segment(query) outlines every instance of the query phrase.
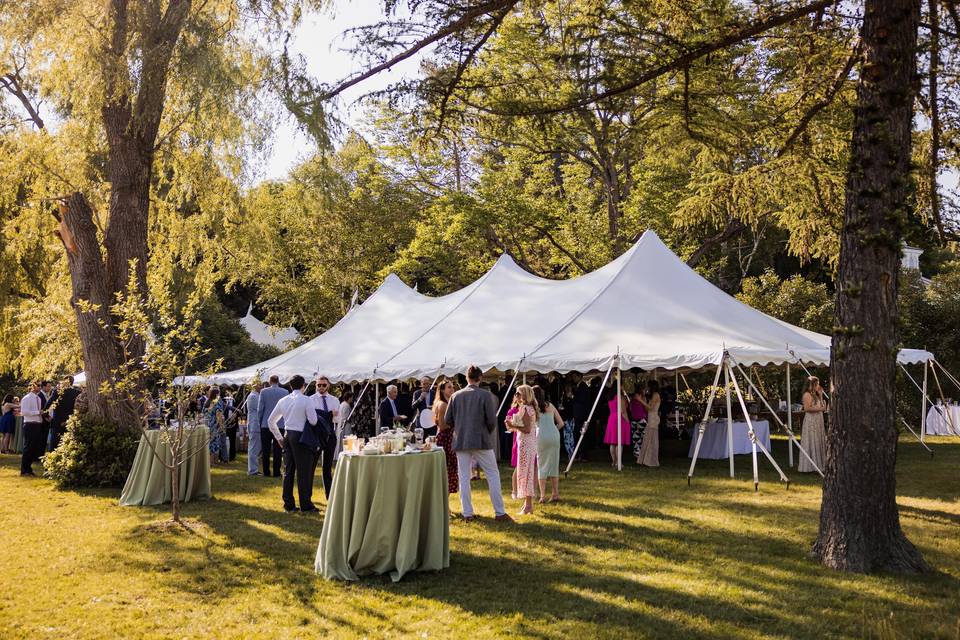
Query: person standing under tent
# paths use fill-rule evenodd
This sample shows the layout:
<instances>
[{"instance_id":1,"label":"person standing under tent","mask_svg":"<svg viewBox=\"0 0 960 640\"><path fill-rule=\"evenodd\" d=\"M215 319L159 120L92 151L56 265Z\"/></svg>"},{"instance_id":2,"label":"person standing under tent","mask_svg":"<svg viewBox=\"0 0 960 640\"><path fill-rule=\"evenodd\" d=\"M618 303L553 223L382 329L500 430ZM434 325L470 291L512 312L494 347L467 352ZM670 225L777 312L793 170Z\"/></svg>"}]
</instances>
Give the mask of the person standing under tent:
<instances>
[{"instance_id":1,"label":"person standing under tent","mask_svg":"<svg viewBox=\"0 0 960 640\"><path fill-rule=\"evenodd\" d=\"M32 464L40 459L45 447L45 441L43 437L42 402L40 395L40 383L34 382L30 384L29 391L21 400L20 409L23 420L23 429L24 439L20 473L21 476L33 476Z\"/></svg>"},{"instance_id":2,"label":"person standing under tent","mask_svg":"<svg viewBox=\"0 0 960 640\"><path fill-rule=\"evenodd\" d=\"M262 446L260 432L260 391L263 385L259 382L255 382L252 386L246 400L247 424L247 435L248 441L247 450L248 476L260 476L259 461Z\"/></svg>"},{"instance_id":3,"label":"person standing under tent","mask_svg":"<svg viewBox=\"0 0 960 640\"><path fill-rule=\"evenodd\" d=\"M212 467L219 460L223 460L223 449L225 445L225 426L225 405L219 396L220 392L219 388L213 387L209 390L204 412L205 421L209 431L209 441L210 463Z\"/></svg>"},{"instance_id":4,"label":"person standing under tent","mask_svg":"<svg viewBox=\"0 0 960 640\"><path fill-rule=\"evenodd\" d=\"M329 380L325 375L317 376L315 388L317 392L311 397L317 415L328 421L330 426L333 427L335 435L320 451L315 462L321 462L322 476L322 481L326 497L328 498L332 485L332 468L339 439L336 426L339 420L340 412L340 403L338 399L329 393L331 385Z\"/></svg>"},{"instance_id":5,"label":"person standing under tent","mask_svg":"<svg viewBox=\"0 0 960 640\"><path fill-rule=\"evenodd\" d=\"M563 428L564 423L556 407L547 400L542 387L536 385L533 389L540 416L538 421L537 442L538 477L541 503L545 502L547 480L551 482L551 495L549 502L559 501L559 471L561 436L559 428Z\"/></svg>"},{"instance_id":6,"label":"person standing under tent","mask_svg":"<svg viewBox=\"0 0 960 640\"><path fill-rule=\"evenodd\" d=\"M336 423L337 443L334 455L334 461L338 460L342 449L343 438L353 434L348 419L353 422L351 414L354 398L354 394L349 388L339 396L339 411Z\"/></svg>"},{"instance_id":7,"label":"person standing under tent","mask_svg":"<svg viewBox=\"0 0 960 640\"><path fill-rule=\"evenodd\" d=\"M234 397L231 391L225 391L223 395L225 427L224 430L224 446L221 452L221 462L233 462L236 458L238 427L237 420L235 414Z\"/></svg>"},{"instance_id":8,"label":"person standing under tent","mask_svg":"<svg viewBox=\"0 0 960 640\"><path fill-rule=\"evenodd\" d=\"M432 404L433 418L434 424L437 429L437 445L441 447L445 454L448 478L448 493L457 493L459 489L459 473L456 453L453 448L453 430L445 424L444 417L447 410L450 398L455 391L455 386L451 381L447 380L439 385L438 393Z\"/></svg>"},{"instance_id":9,"label":"person standing under tent","mask_svg":"<svg viewBox=\"0 0 960 640\"><path fill-rule=\"evenodd\" d=\"M532 387L528 385L520 385L517 389L512 405L518 410L508 419L507 428L517 432L516 496L524 502L523 506L520 511L521 515L533 513L533 499L536 493L537 433L537 426L540 414Z\"/></svg>"},{"instance_id":10,"label":"person standing under tent","mask_svg":"<svg viewBox=\"0 0 960 640\"><path fill-rule=\"evenodd\" d=\"M432 385L432 381L430 377L425 376L420 379L420 387L414 391L411 407L412 414L417 415L426 410L432 410L435 394ZM433 426L429 427L424 427L424 437L437 435L437 429Z\"/></svg>"},{"instance_id":11,"label":"person standing under tent","mask_svg":"<svg viewBox=\"0 0 960 640\"><path fill-rule=\"evenodd\" d=\"M633 394L629 406L630 410L631 430L633 454L638 463L640 459L644 429L646 425L647 417L647 412L643 402L643 392L638 385Z\"/></svg>"},{"instance_id":12,"label":"person standing under tent","mask_svg":"<svg viewBox=\"0 0 960 640\"><path fill-rule=\"evenodd\" d=\"M659 430L661 397L659 391L659 383L652 379L647 382L647 392L645 397L642 396L638 398L647 412L647 422L639 455L637 459L637 464L652 467L659 467Z\"/></svg>"},{"instance_id":13,"label":"person standing under tent","mask_svg":"<svg viewBox=\"0 0 960 640\"><path fill-rule=\"evenodd\" d=\"M804 416L802 425L801 444L816 466L823 470L825 460L826 439L824 424L824 414L828 409L823 393L823 389L818 378L811 375L807 380L802 398ZM817 470L807 457L801 454L798 466L798 472L803 473L815 472Z\"/></svg>"},{"instance_id":14,"label":"person standing under tent","mask_svg":"<svg viewBox=\"0 0 960 640\"><path fill-rule=\"evenodd\" d=\"M469 475L471 462L477 460L485 474L496 521L513 521L506 513L501 492L499 471L493 450L493 440L497 427L497 403L493 394L479 386L483 371L472 364L467 371L468 386L454 393L450 398L444 417L444 424L453 429L454 445L457 456L461 503L464 520L471 521L474 517Z\"/></svg>"},{"instance_id":15,"label":"person standing under tent","mask_svg":"<svg viewBox=\"0 0 960 640\"><path fill-rule=\"evenodd\" d=\"M391 384L386 387L386 398L380 404L378 412L379 420L378 418L379 428L394 428L401 425L407 420L407 416L400 413L398 402L398 397L399 391L397 386Z\"/></svg>"},{"instance_id":16,"label":"person standing under tent","mask_svg":"<svg viewBox=\"0 0 960 640\"><path fill-rule=\"evenodd\" d=\"M574 423L574 439L579 438L582 430L587 427L586 422L589 416L593 400L596 394L584 380L581 374L575 372L571 374L571 379L574 385L573 396L571 403L571 413ZM583 453L581 448L581 459L583 459Z\"/></svg>"},{"instance_id":17,"label":"person standing under tent","mask_svg":"<svg viewBox=\"0 0 960 640\"><path fill-rule=\"evenodd\" d=\"M264 477L280 477L282 457L282 446L273 438L268 426L268 421L270 416L280 399L288 395L288 391L279 385L279 378L276 374L269 377L270 386L260 392L259 407L261 446L263 473ZM271 452L273 456L272 475L271 472ZM283 425L278 425L282 433Z\"/></svg>"},{"instance_id":18,"label":"person standing under tent","mask_svg":"<svg viewBox=\"0 0 960 640\"><path fill-rule=\"evenodd\" d=\"M19 400L12 394L7 394L3 400L2 406L0 406L0 453L6 454L10 454L14 453L12 443L15 432L17 411L19 410Z\"/></svg>"},{"instance_id":19,"label":"person standing under tent","mask_svg":"<svg viewBox=\"0 0 960 640\"><path fill-rule=\"evenodd\" d=\"M318 419L314 399L303 395L302 391L305 385L304 377L296 374L289 382L292 392L279 400L268 418L268 429L275 441L282 446L284 469L282 489L283 509L289 513L298 510L297 504L294 500L293 489L295 482L298 490L299 512L308 513L320 511L312 502L313 478L316 462L316 457L311 449L301 444L300 440L307 423L316 423ZM281 434L278 424L282 418L285 425L285 433Z\"/></svg>"},{"instance_id":20,"label":"person standing under tent","mask_svg":"<svg viewBox=\"0 0 960 640\"><path fill-rule=\"evenodd\" d=\"M629 409L626 396L622 394L618 396L614 390L608 403L609 414L603 443L609 446L612 467L620 467L622 448L630 445L630 437ZM619 436L618 433L618 414L619 412ZM618 402L621 410L618 412ZM618 441L620 446L618 451Z\"/></svg>"}]
</instances>

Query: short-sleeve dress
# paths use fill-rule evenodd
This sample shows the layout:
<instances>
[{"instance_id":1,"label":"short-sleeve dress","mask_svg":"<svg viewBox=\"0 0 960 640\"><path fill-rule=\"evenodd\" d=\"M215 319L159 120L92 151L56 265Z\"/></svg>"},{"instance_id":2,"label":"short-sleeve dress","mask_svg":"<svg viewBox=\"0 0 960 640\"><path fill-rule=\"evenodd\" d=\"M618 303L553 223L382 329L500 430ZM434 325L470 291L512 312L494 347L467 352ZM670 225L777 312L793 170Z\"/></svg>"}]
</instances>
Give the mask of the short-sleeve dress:
<instances>
[{"instance_id":1,"label":"short-sleeve dress","mask_svg":"<svg viewBox=\"0 0 960 640\"><path fill-rule=\"evenodd\" d=\"M526 404L521 410L534 419L534 428L528 433L517 432L517 498L535 497L537 475L536 470L537 446L536 412L532 406Z\"/></svg>"}]
</instances>

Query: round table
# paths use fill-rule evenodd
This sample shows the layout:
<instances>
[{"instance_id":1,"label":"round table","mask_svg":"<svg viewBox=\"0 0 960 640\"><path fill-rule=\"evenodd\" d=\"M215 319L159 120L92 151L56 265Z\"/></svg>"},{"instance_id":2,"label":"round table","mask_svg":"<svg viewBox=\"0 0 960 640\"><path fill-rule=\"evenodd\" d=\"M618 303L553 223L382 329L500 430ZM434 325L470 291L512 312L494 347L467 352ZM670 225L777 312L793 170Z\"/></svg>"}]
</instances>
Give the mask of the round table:
<instances>
[{"instance_id":1,"label":"round table","mask_svg":"<svg viewBox=\"0 0 960 640\"><path fill-rule=\"evenodd\" d=\"M171 472L155 455L154 448L166 464L172 464L173 459L169 441L162 430L150 430L142 434L132 466L121 495L120 502L121 506L157 505L170 502L172 498ZM210 479L209 431L206 427L187 428L187 441L184 446L182 455L191 456L179 466L179 490L181 503L211 497Z\"/></svg>"},{"instance_id":2,"label":"round table","mask_svg":"<svg viewBox=\"0 0 960 640\"><path fill-rule=\"evenodd\" d=\"M449 517L446 462L442 449L427 452L392 455L367 455L341 454L336 469L315 562L316 572L329 579L356 580L365 575L389 573L396 582L408 571L436 571L449 567Z\"/></svg>"}]
</instances>

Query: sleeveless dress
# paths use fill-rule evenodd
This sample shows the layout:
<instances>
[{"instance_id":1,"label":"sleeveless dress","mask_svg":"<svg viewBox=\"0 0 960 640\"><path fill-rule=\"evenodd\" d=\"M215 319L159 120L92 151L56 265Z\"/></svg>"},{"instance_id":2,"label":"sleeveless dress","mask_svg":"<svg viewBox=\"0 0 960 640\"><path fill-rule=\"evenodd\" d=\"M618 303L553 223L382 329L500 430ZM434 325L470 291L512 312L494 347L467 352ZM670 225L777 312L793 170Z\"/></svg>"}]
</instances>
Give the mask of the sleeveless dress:
<instances>
[{"instance_id":1,"label":"sleeveless dress","mask_svg":"<svg viewBox=\"0 0 960 640\"><path fill-rule=\"evenodd\" d=\"M12 405L0 418L0 434L10 433L11 434L15 433L15 414Z\"/></svg>"},{"instance_id":2,"label":"sleeveless dress","mask_svg":"<svg viewBox=\"0 0 960 640\"><path fill-rule=\"evenodd\" d=\"M824 468L825 458L825 433L823 412L804 413L801 437L801 445L821 470ZM804 454L801 453L797 472L806 473L817 471ZM822 406L821 401L814 399L814 406Z\"/></svg>"},{"instance_id":3,"label":"sleeveless dress","mask_svg":"<svg viewBox=\"0 0 960 640\"><path fill-rule=\"evenodd\" d=\"M604 438L604 443L608 445L618 445L617 428L617 397L607 403L610 411ZM620 443L625 447L629 447L631 443L630 425L626 410L623 410L620 417Z\"/></svg>"},{"instance_id":4,"label":"sleeveless dress","mask_svg":"<svg viewBox=\"0 0 960 640\"><path fill-rule=\"evenodd\" d=\"M528 433L517 432L517 449L518 453L517 468L517 497L522 499L528 497L535 497L536 482L537 431L536 426ZM527 412L529 416L535 417L535 410L527 404L522 410Z\"/></svg>"},{"instance_id":5,"label":"sleeveless dress","mask_svg":"<svg viewBox=\"0 0 960 640\"><path fill-rule=\"evenodd\" d=\"M639 455L637 459L638 464L651 467L659 467L659 424L660 420L659 411L648 412L647 423L643 436L642 442Z\"/></svg>"},{"instance_id":6,"label":"sleeveless dress","mask_svg":"<svg viewBox=\"0 0 960 640\"><path fill-rule=\"evenodd\" d=\"M541 415L538 424L537 444L538 470L539 479L543 480L553 477L559 477L559 465L561 437L558 429L555 424L553 414L548 412Z\"/></svg>"},{"instance_id":7,"label":"sleeveless dress","mask_svg":"<svg viewBox=\"0 0 960 640\"><path fill-rule=\"evenodd\" d=\"M221 434L217 419L217 414L222 413L224 409L224 403L219 399L215 404L205 409L206 422L210 433L209 450L211 454L218 455L221 453Z\"/></svg>"},{"instance_id":8,"label":"sleeveless dress","mask_svg":"<svg viewBox=\"0 0 960 640\"><path fill-rule=\"evenodd\" d=\"M448 493L458 493L459 487L458 462L453 446L453 429L440 430L437 420L437 414L435 411L434 416L434 424L437 428L436 444L443 449L445 455L448 478Z\"/></svg>"}]
</instances>

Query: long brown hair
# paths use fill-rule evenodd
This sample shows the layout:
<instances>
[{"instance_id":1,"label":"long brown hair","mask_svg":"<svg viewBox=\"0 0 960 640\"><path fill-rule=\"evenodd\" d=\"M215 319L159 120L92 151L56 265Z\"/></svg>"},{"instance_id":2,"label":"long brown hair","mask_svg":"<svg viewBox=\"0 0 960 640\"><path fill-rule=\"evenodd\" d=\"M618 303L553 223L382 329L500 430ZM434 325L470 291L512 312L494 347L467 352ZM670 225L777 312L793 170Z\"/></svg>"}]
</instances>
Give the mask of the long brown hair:
<instances>
[{"instance_id":1,"label":"long brown hair","mask_svg":"<svg viewBox=\"0 0 960 640\"><path fill-rule=\"evenodd\" d=\"M544 390L538 384L532 387L534 395L535 401L540 414L542 414L546 412L548 404Z\"/></svg>"},{"instance_id":2,"label":"long brown hair","mask_svg":"<svg viewBox=\"0 0 960 640\"><path fill-rule=\"evenodd\" d=\"M444 395L444 388L448 385L450 385L451 389L450 395L452 396L457 390L455 385L452 380L445 380L439 384L438 395L440 401L445 402L449 402L449 397Z\"/></svg>"},{"instance_id":3,"label":"long brown hair","mask_svg":"<svg viewBox=\"0 0 960 640\"><path fill-rule=\"evenodd\" d=\"M804 393L810 393L812 397L818 400L822 400L822 392L818 388L820 384L819 378L815 376L808 376L804 389Z\"/></svg>"}]
</instances>

